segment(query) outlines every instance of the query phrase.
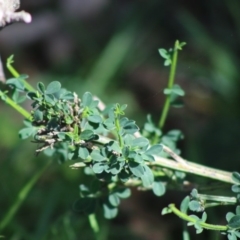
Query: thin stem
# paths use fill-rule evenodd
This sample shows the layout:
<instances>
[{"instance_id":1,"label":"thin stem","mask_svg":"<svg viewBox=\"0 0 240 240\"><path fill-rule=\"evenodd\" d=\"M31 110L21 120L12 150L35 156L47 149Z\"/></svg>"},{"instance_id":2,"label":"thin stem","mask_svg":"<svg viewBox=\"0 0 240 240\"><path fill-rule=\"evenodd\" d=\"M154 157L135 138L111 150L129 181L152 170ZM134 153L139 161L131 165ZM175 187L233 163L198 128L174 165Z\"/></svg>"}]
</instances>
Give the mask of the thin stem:
<instances>
[{"instance_id":1,"label":"thin stem","mask_svg":"<svg viewBox=\"0 0 240 240\"><path fill-rule=\"evenodd\" d=\"M6 227L15 215L18 210L24 201L27 197L31 190L35 184L39 179L47 168L51 162L52 161L47 161L45 165L34 175L33 176L21 190L18 195L15 202L14 203L10 208L6 214L3 218L0 223L0 232Z\"/></svg>"},{"instance_id":2,"label":"thin stem","mask_svg":"<svg viewBox=\"0 0 240 240\"><path fill-rule=\"evenodd\" d=\"M94 233L96 240L99 240L100 239L99 234L99 226L97 221L96 216L93 212L92 214L88 215L89 222L92 229Z\"/></svg>"},{"instance_id":3,"label":"thin stem","mask_svg":"<svg viewBox=\"0 0 240 240\"><path fill-rule=\"evenodd\" d=\"M174 49L171 66L170 71L170 73L168 81L168 89L171 89L173 86L175 77L177 62L178 52L178 48L179 42L178 40L175 42ZM159 122L159 128L161 129L163 128L169 111L171 98L171 94L167 94L169 95L166 95L165 101L163 109Z\"/></svg>"},{"instance_id":4,"label":"thin stem","mask_svg":"<svg viewBox=\"0 0 240 240\"><path fill-rule=\"evenodd\" d=\"M197 219L191 217L177 209L174 204L171 204L167 207L169 207L169 210L170 208L172 212L182 219L187 221L190 222L195 223L199 220L195 220ZM203 222L200 221L199 223L201 227L209 230L222 231L227 231L228 229L228 227L224 225L218 225L210 224Z\"/></svg>"},{"instance_id":5,"label":"thin stem","mask_svg":"<svg viewBox=\"0 0 240 240\"><path fill-rule=\"evenodd\" d=\"M120 133L120 129L121 129L119 120L118 116L116 117L115 118L115 124L117 132L117 134L119 142L120 148L123 148L124 144L123 142L122 135Z\"/></svg>"},{"instance_id":6,"label":"thin stem","mask_svg":"<svg viewBox=\"0 0 240 240\"><path fill-rule=\"evenodd\" d=\"M11 60L8 60L6 66L10 73L16 78L18 78L20 75L12 65L13 61L12 58ZM25 88L29 91L35 91L35 90L28 82L24 80L24 84Z\"/></svg>"},{"instance_id":7,"label":"thin stem","mask_svg":"<svg viewBox=\"0 0 240 240\"><path fill-rule=\"evenodd\" d=\"M0 98L1 98L8 104L13 108L27 119L31 120L31 114L23 108L16 103L3 92L0 89Z\"/></svg>"}]
</instances>

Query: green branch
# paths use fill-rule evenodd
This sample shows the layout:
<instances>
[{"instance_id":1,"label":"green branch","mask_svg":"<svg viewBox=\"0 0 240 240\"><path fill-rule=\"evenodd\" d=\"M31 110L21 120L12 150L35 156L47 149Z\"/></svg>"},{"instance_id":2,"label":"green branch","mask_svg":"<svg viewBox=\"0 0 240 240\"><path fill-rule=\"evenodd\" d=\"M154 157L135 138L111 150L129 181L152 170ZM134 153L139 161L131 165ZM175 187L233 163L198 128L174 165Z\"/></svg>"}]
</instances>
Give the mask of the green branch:
<instances>
[{"instance_id":1,"label":"green branch","mask_svg":"<svg viewBox=\"0 0 240 240\"><path fill-rule=\"evenodd\" d=\"M181 46L178 40L175 43L173 51L173 55L171 61L170 75L169 76L167 89L172 89L174 82L176 70L178 54L178 50L181 50ZM169 111L171 100L171 94L167 94L165 99L165 103L164 104L163 109L159 122L159 128L161 129L163 128Z\"/></svg>"},{"instance_id":2,"label":"green branch","mask_svg":"<svg viewBox=\"0 0 240 240\"><path fill-rule=\"evenodd\" d=\"M35 174L33 176L21 190L18 195L15 202L14 203L3 218L0 222L0 232L7 226L14 216L24 201L27 197L29 193L35 184L39 179L47 168L51 162L52 161L47 161L45 165Z\"/></svg>"},{"instance_id":3,"label":"green branch","mask_svg":"<svg viewBox=\"0 0 240 240\"><path fill-rule=\"evenodd\" d=\"M27 119L31 120L31 114L19 105L16 103L3 92L0 89L0 98L13 108Z\"/></svg>"},{"instance_id":4,"label":"green branch","mask_svg":"<svg viewBox=\"0 0 240 240\"><path fill-rule=\"evenodd\" d=\"M168 207L172 212L180 218L184 220L192 223L196 223L198 221L199 225L203 228L210 230L221 231L227 231L228 229L228 227L224 225L218 225L210 224L196 220L196 219L182 212L178 209L176 208L174 204L170 204Z\"/></svg>"}]
</instances>

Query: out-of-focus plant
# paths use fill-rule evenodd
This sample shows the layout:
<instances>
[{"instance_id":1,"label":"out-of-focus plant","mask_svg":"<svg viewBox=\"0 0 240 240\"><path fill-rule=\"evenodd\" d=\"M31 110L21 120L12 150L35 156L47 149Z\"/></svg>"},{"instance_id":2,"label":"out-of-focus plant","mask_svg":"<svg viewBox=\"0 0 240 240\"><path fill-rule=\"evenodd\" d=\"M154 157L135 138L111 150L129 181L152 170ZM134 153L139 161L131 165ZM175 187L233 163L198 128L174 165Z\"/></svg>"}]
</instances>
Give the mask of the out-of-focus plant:
<instances>
[{"instance_id":1,"label":"out-of-focus plant","mask_svg":"<svg viewBox=\"0 0 240 240\"><path fill-rule=\"evenodd\" d=\"M180 130L163 131L170 107L179 107L183 105L181 99L185 94L184 90L178 85L174 84L178 53L186 43L177 41L172 49L159 49L159 53L165 59L164 66L170 66L168 85L163 92L166 96L165 101L158 125L153 124L150 114L142 130L138 127L135 120L128 119L125 115L127 105L113 104L106 106L98 99L89 92L85 92L82 97L62 87L60 82L54 81L45 86L42 82L38 83L35 90L26 80L28 76L19 74L13 67L13 55L7 61L7 68L14 77L6 80L6 84L12 89L11 94L7 91L0 90L0 98L25 117L25 127L19 131L19 135L23 140L32 136L32 142L37 144L36 154L43 153L59 162L75 161L69 166L73 169L77 169L88 176L89 181L80 184L80 199L73 204L74 211L84 213L88 216L90 224L95 234L96 239L100 239L100 234L101 229L97 221L97 214L101 211L105 218L110 219L116 217L121 200L131 196L131 188L135 187L139 190L152 190L157 197L163 196L168 188L179 190L180 189L191 188L191 194L184 198L178 209L173 202L162 210L162 214L173 213L187 222L188 226L194 226L197 233L201 233L204 229L218 231L226 235L229 240L240 238L240 208L238 204L240 199L240 174L236 172L231 173L226 171L211 168L185 160L180 155L180 151L177 147L177 142L184 137ZM191 186L192 183L187 181L187 175L196 175L227 183L232 185L232 196L224 195L211 195L200 193L202 188L197 189ZM51 162L47 160L45 166L23 187L14 203L0 222L0 229L1 233L10 222L36 182ZM207 223L207 208L223 205L236 205L235 213L230 212L226 213L226 225L216 225ZM31 100L32 109L30 113L19 105L26 100ZM184 240L189 239L188 235L184 234ZM202 212L201 217L196 213ZM188 210L194 213L189 215Z\"/></svg>"}]
</instances>

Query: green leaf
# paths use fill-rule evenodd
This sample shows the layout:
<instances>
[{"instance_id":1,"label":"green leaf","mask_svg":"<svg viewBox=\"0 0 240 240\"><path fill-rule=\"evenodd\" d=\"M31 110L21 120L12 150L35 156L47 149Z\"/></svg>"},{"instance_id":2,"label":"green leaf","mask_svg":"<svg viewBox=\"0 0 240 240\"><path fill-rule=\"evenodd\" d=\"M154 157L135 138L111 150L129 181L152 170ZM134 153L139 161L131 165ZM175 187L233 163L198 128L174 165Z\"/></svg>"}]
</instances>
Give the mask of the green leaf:
<instances>
[{"instance_id":1,"label":"green leaf","mask_svg":"<svg viewBox=\"0 0 240 240\"><path fill-rule=\"evenodd\" d=\"M136 125L134 121L128 120L130 121L127 121L123 126L123 130L124 128L125 133L132 134L138 131L139 129L137 125Z\"/></svg>"},{"instance_id":2,"label":"green leaf","mask_svg":"<svg viewBox=\"0 0 240 240\"><path fill-rule=\"evenodd\" d=\"M240 184L240 173L236 172L233 172L232 175L232 180Z\"/></svg>"},{"instance_id":3,"label":"green leaf","mask_svg":"<svg viewBox=\"0 0 240 240\"><path fill-rule=\"evenodd\" d=\"M124 181L124 183L128 181L130 177L131 173L129 172L124 171L126 170L122 170L118 175L118 176L123 183Z\"/></svg>"},{"instance_id":4,"label":"green leaf","mask_svg":"<svg viewBox=\"0 0 240 240\"><path fill-rule=\"evenodd\" d=\"M198 193L197 189L193 189L190 194L193 198L197 198L198 197Z\"/></svg>"},{"instance_id":5,"label":"green leaf","mask_svg":"<svg viewBox=\"0 0 240 240\"><path fill-rule=\"evenodd\" d=\"M184 96L185 94L185 93L181 88L179 85L175 85L171 88L168 88L164 89L164 94L168 95L173 94L175 94L179 96Z\"/></svg>"},{"instance_id":6,"label":"green leaf","mask_svg":"<svg viewBox=\"0 0 240 240\"><path fill-rule=\"evenodd\" d=\"M89 108L93 100L92 94L89 92L85 92L82 98L82 103L83 107L87 107L88 106Z\"/></svg>"},{"instance_id":7,"label":"green leaf","mask_svg":"<svg viewBox=\"0 0 240 240\"><path fill-rule=\"evenodd\" d=\"M28 97L32 100L34 100L38 98L38 96L36 92L29 92L27 93L27 97Z\"/></svg>"},{"instance_id":8,"label":"green leaf","mask_svg":"<svg viewBox=\"0 0 240 240\"><path fill-rule=\"evenodd\" d=\"M198 212L202 210L202 208L201 204L197 201L195 200L191 200L193 201L190 201L189 205L189 209L193 211L197 211Z\"/></svg>"},{"instance_id":9,"label":"green leaf","mask_svg":"<svg viewBox=\"0 0 240 240\"><path fill-rule=\"evenodd\" d=\"M25 85L23 79L20 77L16 78L12 78L7 80L6 83L8 85L12 86L17 89L21 91L24 91L25 87Z\"/></svg>"},{"instance_id":10,"label":"green leaf","mask_svg":"<svg viewBox=\"0 0 240 240\"><path fill-rule=\"evenodd\" d=\"M91 130L83 130L85 131L81 132L80 137L81 140L88 140L92 138L93 138L94 134L95 133Z\"/></svg>"},{"instance_id":11,"label":"green leaf","mask_svg":"<svg viewBox=\"0 0 240 240\"><path fill-rule=\"evenodd\" d=\"M164 62L164 66L168 66L171 65L172 61L170 58L168 60L167 58Z\"/></svg>"},{"instance_id":12,"label":"green leaf","mask_svg":"<svg viewBox=\"0 0 240 240\"><path fill-rule=\"evenodd\" d=\"M141 154L141 156L144 161L148 161L151 162L155 161L154 157L151 155L145 154Z\"/></svg>"},{"instance_id":13,"label":"green leaf","mask_svg":"<svg viewBox=\"0 0 240 240\"><path fill-rule=\"evenodd\" d=\"M101 162L97 162L96 164L95 162L92 168L94 172L94 173L99 174L103 172L107 167L107 165L106 164Z\"/></svg>"},{"instance_id":14,"label":"green leaf","mask_svg":"<svg viewBox=\"0 0 240 240\"><path fill-rule=\"evenodd\" d=\"M38 82L37 87L38 91L42 94L44 94L45 91L45 87L43 83L42 82Z\"/></svg>"},{"instance_id":15,"label":"green leaf","mask_svg":"<svg viewBox=\"0 0 240 240\"><path fill-rule=\"evenodd\" d=\"M109 201L111 205L116 207L120 204L120 200L117 194L115 193L111 193L108 198Z\"/></svg>"},{"instance_id":16,"label":"green leaf","mask_svg":"<svg viewBox=\"0 0 240 240\"><path fill-rule=\"evenodd\" d=\"M89 155L89 153L88 149L84 147L80 147L78 153L78 155L81 159L86 160Z\"/></svg>"},{"instance_id":17,"label":"green leaf","mask_svg":"<svg viewBox=\"0 0 240 240\"><path fill-rule=\"evenodd\" d=\"M144 169L142 165L141 164L136 162L130 161L128 165L130 170L135 176L140 178L144 173Z\"/></svg>"},{"instance_id":18,"label":"green leaf","mask_svg":"<svg viewBox=\"0 0 240 240\"><path fill-rule=\"evenodd\" d=\"M152 155L161 156L162 151L163 147L164 146L157 144L159 145L154 145L149 148L145 153L145 154Z\"/></svg>"},{"instance_id":19,"label":"green leaf","mask_svg":"<svg viewBox=\"0 0 240 240\"><path fill-rule=\"evenodd\" d=\"M167 50L162 48L158 49L160 56L164 58L164 59L168 59L169 58L169 54Z\"/></svg>"},{"instance_id":20,"label":"green leaf","mask_svg":"<svg viewBox=\"0 0 240 240\"><path fill-rule=\"evenodd\" d=\"M101 154L99 150L93 150L91 154L91 156L94 161L99 161L97 162L104 161L106 160L106 157Z\"/></svg>"},{"instance_id":21,"label":"green leaf","mask_svg":"<svg viewBox=\"0 0 240 240\"><path fill-rule=\"evenodd\" d=\"M56 101L53 95L51 94L45 94L44 97L45 101L51 105L55 105Z\"/></svg>"},{"instance_id":22,"label":"green leaf","mask_svg":"<svg viewBox=\"0 0 240 240\"><path fill-rule=\"evenodd\" d=\"M52 94L57 92L60 91L61 87L61 86L60 82L56 81L51 82L47 87L46 90L46 94Z\"/></svg>"},{"instance_id":23,"label":"green leaf","mask_svg":"<svg viewBox=\"0 0 240 240\"><path fill-rule=\"evenodd\" d=\"M115 191L118 196L119 197L123 199L125 199L129 197L130 197L131 193L131 190L128 188L124 188L123 187L115 189Z\"/></svg>"},{"instance_id":24,"label":"green leaf","mask_svg":"<svg viewBox=\"0 0 240 240\"><path fill-rule=\"evenodd\" d=\"M122 104L124 105L121 105L120 109L122 110L120 111L124 111L127 107L127 104Z\"/></svg>"},{"instance_id":25,"label":"green leaf","mask_svg":"<svg viewBox=\"0 0 240 240\"><path fill-rule=\"evenodd\" d=\"M227 235L228 239L229 240L237 240L237 239L236 235L232 232Z\"/></svg>"},{"instance_id":26,"label":"green leaf","mask_svg":"<svg viewBox=\"0 0 240 240\"><path fill-rule=\"evenodd\" d=\"M232 217L228 223L228 226L231 228L236 229L234 228L239 228L240 226L240 215L235 215L237 216Z\"/></svg>"},{"instance_id":27,"label":"green leaf","mask_svg":"<svg viewBox=\"0 0 240 240\"><path fill-rule=\"evenodd\" d=\"M161 215L165 215L173 212L172 211L170 208L166 207L162 209Z\"/></svg>"},{"instance_id":28,"label":"green leaf","mask_svg":"<svg viewBox=\"0 0 240 240\"><path fill-rule=\"evenodd\" d=\"M185 213L186 215L187 212L190 200L190 197L188 196L186 196L181 203L180 208L181 212Z\"/></svg>"},{"instance_id":29,"label":"green leaf","mask_svg":"<svg viewBox=\"0 0 240 240\"><path fill-rule=\"evenodd\" d=\"M29 137L35 132L35 128L31 127L27 127L29 128L24 128L19 131L19 136L21 139L25 139Z\"/></svg>"},{"instance_id":30,"label":"green leaf","mask_svg":"<svg viewBox=\"0 0 240 240\"><path fill-rule=\"evenodd\" d=\"M135 138L132 142L131 146L136 147L141 147L139 148L144 147L149 145L149 140L148 139L143 137L138 137L140 138Z\"/></svg>"},{"instance_id":31,"label":"green leaf","mask_svg":"<svg viewBox=\"0 0 240 240\"><path fill-rule=\"evenodd\" d=\"M234 213L230 212L229 211L226 215L226 220L229 222L231 218L232 218L236 215Z\"/></svg>"},{"instance_id":32,"label":"green leaf","mask_svg":"<svg viewBox=\"0 0 240 240\"><path fill-rule=\"evenodd\" d=\"M141 179L144 187L149 187L153 184L154 178L153 172L152 171L147 165L143 165L144 171L144 173L145 174L141 175Z\"/></svg>"},{"instance_id":33,"label":"green leaf","mask_svg":"<svg viewBox=\"0 0 240 240\"><path fill-rule=\"evenodd\" d=\"M87 117L88 121L95 123L102 123L102 118L98 115L92 115Z\"/></svg>"},{"instance_id":34,"label":"green leaf","mask_svg":"<svg viewBox=\"0 0 240 240\"><path fill-rule=\"evenodd\" d=\"M166 187L165 186L162 182L158 181L154 181L152 185L153 192L156 196L160 196L164 195L166 191Z\"/></svg>"},{"instance_id":35,"label":"green leaf","mask_svg":"<svg viewBox=\"0 0 240 240\"><path fill-rule=\"evenodd\" d=\"M43 119L43 112L37 109L37 110L34 111L33 117L35 121L42 121Z\"/></svg>"},{"instance_id":36,"label":"green leaf","mask_svg":"<svg viewBox=\"0 0 240 240\"><path fill-rule=\"evenodd\" d=\"M231 188L232 191L236 193L240 193L240 185L233 185Z\"/></svg>"},{"instance_id":37,"label":"green leaf","mask_svg":"<svg viewBox=\"0 0 240 240\"><path fill-rule=\"evenodd\" d=\"M117 216L118 210L118 209L108 204L103 204L104 217L107 219L111 219Z\"/></svg>"},{"instance_id":38,"label":"green leaf","mask_svg":"<svg viewBox=\"0 0 240 240\"><path fill-rule=\"evenodd\" d=\"M203 212L201 220L203 221L201 222L206 222L207 218L207 213L205 212Z\"/></svg>"},{"instance_id":39,"label":"green leaf","mask_svg":"<svg viewBox=\"0 0 240 240\"><path fill-rule=\"evenodd\" d=\"M121 147L120 147L118 142L114 141L111 141L109 144L109 148L108 146L109 151L113 151L117 153L121 153L122 151Z\"/></svg>"},{"instance_id":40,"label":"green leaf","mask_svg":"<svg viewBox=\"0 0 240 240\"><path fill-rule=\"evenodd\" d=\"M236 208L236 215L240 215L240 207L239 204Z\"/></svg>"}]
</instances>

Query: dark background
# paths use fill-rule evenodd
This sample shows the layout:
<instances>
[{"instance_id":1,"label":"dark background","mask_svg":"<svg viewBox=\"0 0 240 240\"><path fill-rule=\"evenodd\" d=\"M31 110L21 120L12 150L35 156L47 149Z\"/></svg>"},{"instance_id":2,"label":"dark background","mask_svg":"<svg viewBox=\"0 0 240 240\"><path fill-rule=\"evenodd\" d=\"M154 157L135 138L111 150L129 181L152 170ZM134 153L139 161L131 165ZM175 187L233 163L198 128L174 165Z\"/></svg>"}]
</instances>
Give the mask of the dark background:
<instances>
[{"instance_id":1,"label":"dark background","mask_svg":"<svg viewBox=\"0 0 240 240\"><path fill-rule=\"evenodd\" d=\"M183 158L229 171L239 171L240 148L239 143L240 133L239 114L240 84L238 71L240 64L240 49L239 45L240 35L240 2L236 0L209 1L137 0L40 0L36 1L24 0L20 8L32 13L33 20L31 24L14 24L0 31L0 50L4 63L9 55L15 54L15 66L18 71L30 75L29 81L33 86L39 81L46 83L56 80L61 82L63 86L80 94L87 90L98 96L106 103L118 102L128 104L127 116L135 119L140 127L143 126L147 113L151 113L156 123L160 115L164 98L162 93L167 83L169 68L163 66L163 59L159 56L158 49L172 47L176 39L188 42L179 55L176 81L187 92L184 98L185 108L171 110L165 130L181 129L186 137L180 143ZM43 175L3 234L10 240L93 239L92 233L85 216L72 212L72 203L79 197L78 185L84 180L80 172L71 170L68 162L61 165L53 164ZM100 219L102 239L124 239L161 240L182 239L181 231L184 224L175 215L161 216L162 208L173 202L178 204L187 193L170 191L162 198L155 197L149 192L133 191L133 196L122 203L119 216L111 222ZM22 117L1 101L0 111L0 218L9 209L21 188L47 160L45 155L34 156L35 147L29 140L20 141L17 133L22 127ZM209 221L225 224L226 206L222 212L217 209ZM192 239L225 239L218 234L208 232L198 235L192 234ZM31 105L24 105L29 111ZM7 70L6 77L11 77Z\"/></svg>"}]
</instances>

